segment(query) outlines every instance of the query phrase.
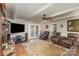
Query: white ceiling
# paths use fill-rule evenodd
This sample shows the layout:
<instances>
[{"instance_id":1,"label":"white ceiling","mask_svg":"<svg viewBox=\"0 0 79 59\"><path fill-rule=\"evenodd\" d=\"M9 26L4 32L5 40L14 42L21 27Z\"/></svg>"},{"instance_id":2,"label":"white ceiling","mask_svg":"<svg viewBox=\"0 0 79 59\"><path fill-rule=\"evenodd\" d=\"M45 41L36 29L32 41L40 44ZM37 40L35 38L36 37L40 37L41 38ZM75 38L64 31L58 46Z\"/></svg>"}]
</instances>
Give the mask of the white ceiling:
<instances>
[{"instance_id":1,"label":"white ceiling","mask_svg":"<svg viewBox=\"0 0 79 59\"><path fill-rule=\"evenodd\" d=\"M53 16L51 17L56 18L63 15L64 14L65 14L69 13L73 11L73 8L77 7L79 4L75 3L14 3L16 4L7 3L6 6L7 4L6 10L7 12L6 13L8 17L14 16L12 17L17 18L18 18L22 19L35 21L38 22L43 19L42 18L42 17L44 13L48 15L49 16ZM13 14L13 15L12 16L12 14Z\"/></svg>"}]
</instances>

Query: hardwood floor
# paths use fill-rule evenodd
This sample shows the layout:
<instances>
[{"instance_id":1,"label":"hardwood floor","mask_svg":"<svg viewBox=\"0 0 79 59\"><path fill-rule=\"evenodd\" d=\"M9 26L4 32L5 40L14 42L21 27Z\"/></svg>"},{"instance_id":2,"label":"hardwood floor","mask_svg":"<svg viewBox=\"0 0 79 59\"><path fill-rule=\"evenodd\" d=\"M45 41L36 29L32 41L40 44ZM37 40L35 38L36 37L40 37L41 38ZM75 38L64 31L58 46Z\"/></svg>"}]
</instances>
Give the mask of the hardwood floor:
<instances>
[{"instance_id":1,"label":"hardwood floor","mask_svg":"<svg viewBox=\"0 0 79 59\"><path fill-rule=\"evenodd\" d=\"M50 41L40 40L30 40L32 41L28 42L28 44L24 43L26 44L23 44L24 48L29 52L29 55L33 56L31 55L38 56L59 56L63 55L66 51L67 49L61 46L55 44Z\"/></svg>"},{"instance_id":2,"label":"hardwood floor","mask_svg":"<svg viewBox=\"0 0 79 59\"><path fill-rule=\"evenodd\" d=\"M16 44L15 50L16 56L28 56L28 54L23 47L21 43L17 43L19 44Z\"/></svg>"},{"instance_id":3,"label":"hardwood floor","mask_svg":"<svg viewBox=\"0 0 79 59\"><path fill-rule=\"evenodd\" d=\"M24 43L19 43L17 44L16 45L15 50L16 56L30 56L24 48L22 44ZM79 56L79 53L76 54ZM79 50L77 51L78 53L79 51ZM57 51L56 53L58 53Z\"/></svg>"}]
</instances>

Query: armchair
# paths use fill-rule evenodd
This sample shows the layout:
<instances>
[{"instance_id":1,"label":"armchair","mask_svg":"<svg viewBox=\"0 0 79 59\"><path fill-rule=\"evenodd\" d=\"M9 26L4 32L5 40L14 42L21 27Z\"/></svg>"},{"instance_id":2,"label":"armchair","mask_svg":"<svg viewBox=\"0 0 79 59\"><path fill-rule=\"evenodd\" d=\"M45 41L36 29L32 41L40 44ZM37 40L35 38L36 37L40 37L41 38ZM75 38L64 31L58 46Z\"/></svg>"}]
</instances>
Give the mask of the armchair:
<instances>
[{"instance_id":1,"label":"armchair","mask_svg":"<svg viewBox=\"0 0 79 59\"><path fill-rule=\"evenodd\" d=\"M40 34L40 39L47 40L45 39L49 39L49 31L43 31L45 32Z\"/></svg>"},{"instance_id":2,"label":"armchair","mask_svg":"<svg viewBox=\"0 0 79 59\"><path fill-rule=\"evenodd\" d=\"M52 32L51 41L54 43L59 44L60 34L62 33L56 32Z\"/></svg>"}]
</instances>

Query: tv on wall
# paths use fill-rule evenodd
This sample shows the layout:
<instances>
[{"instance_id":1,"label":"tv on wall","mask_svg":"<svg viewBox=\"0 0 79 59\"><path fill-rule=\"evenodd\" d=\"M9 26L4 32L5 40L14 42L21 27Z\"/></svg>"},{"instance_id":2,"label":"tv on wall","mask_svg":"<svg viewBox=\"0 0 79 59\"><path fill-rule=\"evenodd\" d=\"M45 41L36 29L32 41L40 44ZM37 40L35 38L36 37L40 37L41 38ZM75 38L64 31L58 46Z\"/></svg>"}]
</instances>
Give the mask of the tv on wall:
<instances>
[{"instance_id":1,"label":"tv on wall","mask_svg":"<svg viewBox=\"0 0 79 59\"><path fill-rule=\"evenodd\" d=\"M23 24L11 23L11 33L13 33L24 32L25 30L25 25Z\"/></svg>"}]
</instances>

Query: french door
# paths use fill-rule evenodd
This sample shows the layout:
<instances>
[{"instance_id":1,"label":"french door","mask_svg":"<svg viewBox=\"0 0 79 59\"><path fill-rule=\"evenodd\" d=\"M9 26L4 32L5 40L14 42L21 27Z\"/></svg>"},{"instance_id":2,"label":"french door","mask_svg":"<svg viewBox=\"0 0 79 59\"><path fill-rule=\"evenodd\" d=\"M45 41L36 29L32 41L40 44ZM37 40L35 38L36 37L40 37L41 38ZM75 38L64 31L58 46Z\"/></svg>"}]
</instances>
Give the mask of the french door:
<instances>
[{"instance_id":1,"label":"french door","mask_svg":"<svg viewBox=\"0 0 79 59\"><path fill-rule=\"evenodd\" d=\"M36 38L40 37L39 36L39 25L35 24L30 24L29 27L29 39Z\"/></svg>"}]
</instances>

